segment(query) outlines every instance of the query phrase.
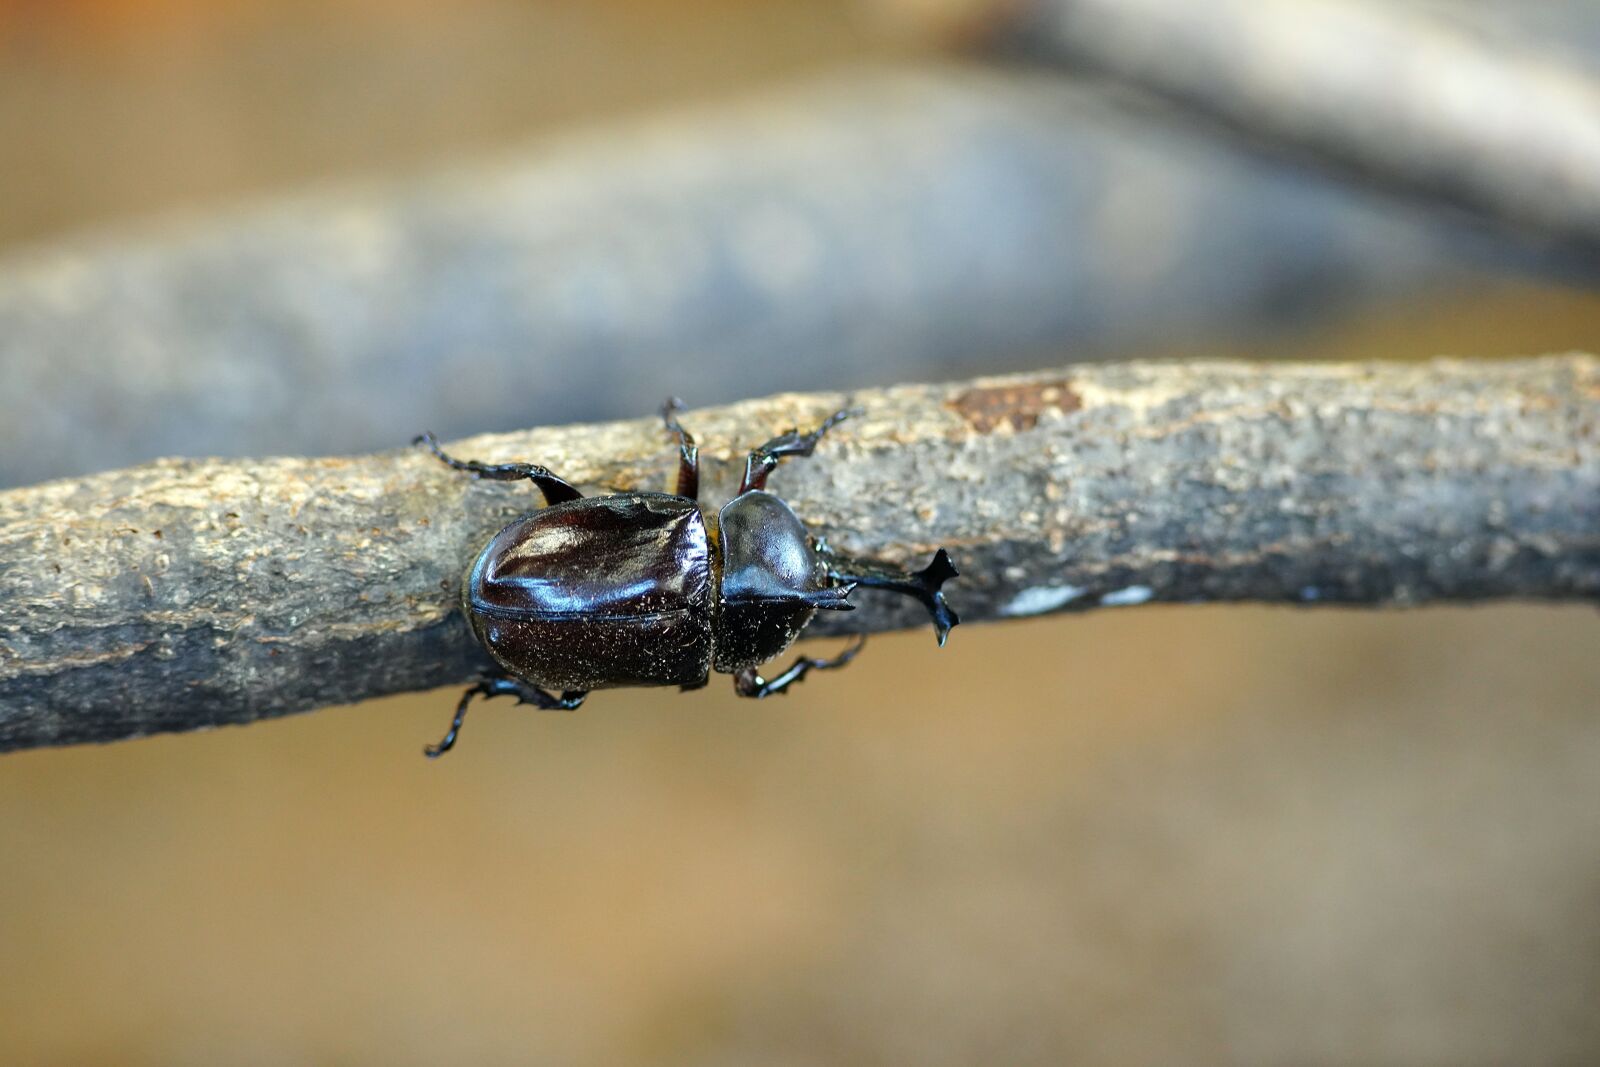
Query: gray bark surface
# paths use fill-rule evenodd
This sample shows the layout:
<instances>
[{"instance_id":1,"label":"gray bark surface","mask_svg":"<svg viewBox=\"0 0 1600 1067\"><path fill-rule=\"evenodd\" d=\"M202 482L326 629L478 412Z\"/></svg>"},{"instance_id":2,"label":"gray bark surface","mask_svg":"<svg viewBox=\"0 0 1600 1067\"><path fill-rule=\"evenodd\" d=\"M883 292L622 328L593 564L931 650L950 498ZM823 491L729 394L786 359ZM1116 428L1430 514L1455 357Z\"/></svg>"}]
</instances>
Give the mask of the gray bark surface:
<instances>
[{"instance_id":1,"label":"gray bark surface","mask_svg":"<svg viewBox=\"0 0 1600 1067\"><path fill-rule=\"evenodd\" d=\"M782 395L682 415L703 446L702 500L717 504L734 488L748 447L789 426L809 427L848 400L867 413L836 428L812 459L785 461L770 483L838 551L917 565L943 544L963 571L947 591L966 622L1147 602L1251 601L1380 605L1501 598L1600 599L1600 360L1577 355L1521 361L1295 365L1230 363L1082 365L1017 377L840 394ZM107 740L265 718L384 694L461 682L486 665L457 608L461 575L490 535L538 502L531 485L476 482L409 448L347 459L175 460L0 493L0 749ZM624 422L544 428L453 443L456 454L491 461L536 460L588 492L669 486L676 450L653 417ZM919 609L861 590L859 611L825 618L816 633L926 625Z\"/></svg>"}]
</instances>

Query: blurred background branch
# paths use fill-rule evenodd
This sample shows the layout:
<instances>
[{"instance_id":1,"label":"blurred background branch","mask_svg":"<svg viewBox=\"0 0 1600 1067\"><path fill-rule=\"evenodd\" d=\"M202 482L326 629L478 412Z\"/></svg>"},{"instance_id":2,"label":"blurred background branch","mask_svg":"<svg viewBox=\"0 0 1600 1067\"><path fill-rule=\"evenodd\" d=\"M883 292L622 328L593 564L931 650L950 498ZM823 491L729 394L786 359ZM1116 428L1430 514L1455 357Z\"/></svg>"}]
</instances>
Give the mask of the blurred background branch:
<instances>
[{"instance_id":1,"label":"blurred background branch","mask_svg":"<svg viewBox=\"0 0 1600 1067\"><path fill-rule=\"evenodd\" d=\"M1019 0L974 7L969 17L992 7L990 32L1031 55L1143 88L1249 135L1255 142L1301 152L1353 177L1440 202L1453 204L1575 249L1593 269L1600 250L1600 84L1581 63L1492 31L1494 15L1507 22L1505 10L1479 6L1475 25L1472 5L1434 6L1361 0L1217 0L1199 5L1182 0ZM1586 8L1574 4L1568 15L1578 24ZM1588 26L1573 29L1594 34L1593 9L1588 7Z\"/></svg>"},{"instance_id":2,"label":"blurred background branch","mask_svg":"<svg viewBox=\"0 0 1600 1067\"><path fill-rule=\"evenodd\" d=\"M1192 133L1129 125L1114 103L1054 77L932 68L855 72L744 103L694 110L549 142L522 156L245 211L151 238L89 240L26 253L0 265L0 358L13 385L0 427L0 480L27 482L172 454L309 454L379 448L423 422L455 435L647 410L670 392L713 403L783 389L834 389L1025 367L1047 352L1104 353L1252 324L1257 334L1381 295L1426 291L1524 255L1358 191L1234 153Z\"/></svg>"},{"instance_id":3,"label":"blurred background branch","mask_svg":"<svg viewBox=\"0 0 1600 1067\"><path fill-rule=\"evenodd\" d=\"M838 430L815 461L786 463L775 485L812 528L848 554L905 562L947 545L964 574L950 595L966 622L1149 601L1403 604L1496 598L1600 600L1600 362L1577 356L1505 364L1089 364L1031 376L864 392L849 398L869 413ZM236 722L461 681L486 664L457 615L461 574L493 532L534 503L528 490L461 478L421 453L398 451L359 459L169 462L0 494L0 749L107 739ZM667 486L674 459L654 419L469 439L451 451L491 461L535 460L590 491ZM782 428L815 424L845 397L787 395L683 416L701 442L707 502L729 496L745 448ZM818 622L819 634L921 625L917 610L862 594L860 611Z\"/></svg>"}]
</instances>

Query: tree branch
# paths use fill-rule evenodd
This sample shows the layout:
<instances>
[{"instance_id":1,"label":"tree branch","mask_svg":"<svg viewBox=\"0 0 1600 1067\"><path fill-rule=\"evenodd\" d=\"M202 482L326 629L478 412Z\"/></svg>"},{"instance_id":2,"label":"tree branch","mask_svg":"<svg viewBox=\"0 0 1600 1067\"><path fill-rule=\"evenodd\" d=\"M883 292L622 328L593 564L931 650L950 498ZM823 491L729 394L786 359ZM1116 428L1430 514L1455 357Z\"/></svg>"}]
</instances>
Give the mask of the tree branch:
<instances>
[{"instance_id":1,"label":"tree branch","mask_svg":"<svg viewBox=\"0 0 1600 1067\"><path fill-rule=\"evenodd\" d=\"M1186 0L1002 0L970 6L990 12L995 26L1037 53L1100 71L1154 91L1243 130L1314 154L1323 160L1397 188L1449 202L1589 249L1600 247L1600 85L1581 68L1518 42L1480 40L1441 20L1395 10L1393 3L1316 0L1218 0L1200 5Z\"/></svg>"},{"instance_id":2,"label":"tree branch","mask_svg":"<svg viewBox=\"0 0 1600 1067\"><path fill-rule=\"evenodd\" d=\"M1084 365L1020 377L836 395L785 395L682 415L702 444L704 499L723 500L737 481L745 448L788 426L808 426L848 400L868 412L836 429L814 459L786 461L771 483L819 533L848 553L904 562L948 545L964 574L949 590L966 621L1153 601L1400 604L1493 598L1600 599L1600 361L1578 355L1507 363ZM496 528L536 504L529 488L468 480L419 452L403 448L361 458L167 462L0 493L0 749L122 738L263 718L390 693L462 682L484 663L456 607L461 573ZM472 438L451 448L474 459L537 459L589 491L668 485L677 452L654 418ZM926 624L913 610L863 592L861 610L818 627L818 633Z\"/></svg>"}]
</instances>

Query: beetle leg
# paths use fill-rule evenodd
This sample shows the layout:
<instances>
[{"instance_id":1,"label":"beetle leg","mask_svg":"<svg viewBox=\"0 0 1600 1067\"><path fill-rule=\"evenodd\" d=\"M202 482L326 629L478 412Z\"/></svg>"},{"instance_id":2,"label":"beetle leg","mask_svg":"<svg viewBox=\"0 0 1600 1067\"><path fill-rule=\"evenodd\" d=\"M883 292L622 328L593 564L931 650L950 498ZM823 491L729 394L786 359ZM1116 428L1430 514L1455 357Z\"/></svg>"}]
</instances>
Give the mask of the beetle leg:
<instances>
[{"instance_id":1,"label":"beetle leg","mask_svg":"<svg viewBox=\"0 0 1600 1067\"><path fill-rule=\"evenodd\" d=\"M754 449L749 454L745 471L739 490L740 494L750 490L764 490L768 475L776 468L780 459L789 456L810 456L817 444L827 431L850 416L862 414L861 408L851 408L838 411L831 415L816 429L804 434L792 429Z\"/></svg>"},{"instance_id":2,"label":"beetle leg","mask_svg":"<svg viewBox=\"0 0 1600 1067\"><path fill-rule=\"evenodd\" d=\"M425 444L437 458L454 469L474 474L477 478L498 481L531 480L541 491L548 506L581 498L582 494L574 487L542 466L526 463L485 464L474 460L460 460L445 453L432 433L426 432L413 439L412 445Z\"/></svg>"},{"instance_id":3,"label":"beetle leg","mask_svg":"<svg viewBox=\"0 0 1600 1067\"><path fill-rule=\"evenodd\" d=\"M950 630L960 622L956 613L945 601L940 586L959 574L943 547L939 549L928 566L918 572L909 572L890 566L840 556L818 543L818 553L827 564L830 576L837 582L851 582L860 587L879 588L916 598L927 607L932 617L939 644L943 646Z\"/></svg>"},{"instance_id":4,"label":"beetle leg","mask_svg":"<svg viewBox=\"0 0 1600 1067\"><path fill-rule=\"evenodd\" d=\"M769 681L762 678L757 667L745 668L735 673L734 679L736 691L741 696L759 699L780 692L785 692L788 686L803 679L809 671L835 669L845 666L859 653L866 643L866 635L857 635L856 640L841 653L829 659L819 659L808 657L800 657L784 671Z\"/></svg>"},{"instance_id":5,"label":"beetle leg","mask_svg":"<svg viewBox=\"0 0 1600 1067\"><path fill-rule=\"evenodd\" d=\"M449 730L439 744L425 747L424 754L431 760L452 749L456 741L469 705L475 696L490 697L504 695L517 696L519 704L532 704L544 710L573 710L582 704L588 693L581 691L564 691L559 698L537 687L504 677L484 678L466 691L460 699Z\"/></svg>"},{"instance_id":6,"label":"beetle leg","mask_svg":"<svg viewBox=\"0 0 1600 1067\"><path fill-rule=\"evenodd\" d=\"M666 429L679 437L680 461L675 495L692 500L698 499L699 474L698 469L698 448L692 435L687 432L678 421L675 413L684 407L682 400L674 396L667 399L663 405L661 413Z\"/></svg>"}]
</instances>

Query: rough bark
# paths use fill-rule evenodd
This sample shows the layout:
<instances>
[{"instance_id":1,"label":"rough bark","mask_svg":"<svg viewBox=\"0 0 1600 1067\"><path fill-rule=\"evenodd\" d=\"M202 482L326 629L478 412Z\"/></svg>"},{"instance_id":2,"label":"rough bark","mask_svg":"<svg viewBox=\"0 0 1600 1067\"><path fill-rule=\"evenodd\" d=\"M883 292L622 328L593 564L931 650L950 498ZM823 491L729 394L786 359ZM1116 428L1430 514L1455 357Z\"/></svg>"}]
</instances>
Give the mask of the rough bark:
<instances>
[{"instance_id":1,"label":"rough bark","mask_svg":"<svg viewBox=\"0 0 1600 1067\"><path fill-rule=\"evenodd\" d=\"M1001 0L971 6L990 13L994 28L1032 51L1140 85L1255 136L1293 147L1379 183L1449 202L1579 246L1591 255L1600 247L1600 82L1585 66L1503 30L1488 38L1397 4L1364 0L1082 0ZM1593 11L1571 14L1573 37L1593 33Z\"/></svg>"},{"instance_id":2,"label":"rough bark","mask_svg":"<svg viewBox=\"0 0 1600 1067\"><path fill-rule=\"evenodd\" d=\"M837 395L784 395L683 415L702 443L704 500L723 500L737 480L746 447L787 426L808 426L849 400L867 413L840 426L810 460L787 460L771 481L819 535L847 553L908 562L947 545L964 573L948 592L966 622L1151 602L1261 601L1296 604L1415 604L1443 600L1600 598L1600 360L1578 355L1502 363L1084 365L1018 377ZM460 575L492 532L536 503L531 486L475 482L408 448L348 459L176 460L0 493L0 749L105 740L255 719L464 680L484 664L457 609ZM452 446L462 456L542 461L589 492L668 485L676 451L654 418L472 438ZM827 619L819 632L926 625L914 609L861 592L862 611Z\"/></svg>"}]
</instances>

